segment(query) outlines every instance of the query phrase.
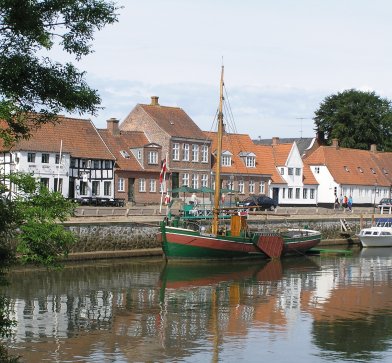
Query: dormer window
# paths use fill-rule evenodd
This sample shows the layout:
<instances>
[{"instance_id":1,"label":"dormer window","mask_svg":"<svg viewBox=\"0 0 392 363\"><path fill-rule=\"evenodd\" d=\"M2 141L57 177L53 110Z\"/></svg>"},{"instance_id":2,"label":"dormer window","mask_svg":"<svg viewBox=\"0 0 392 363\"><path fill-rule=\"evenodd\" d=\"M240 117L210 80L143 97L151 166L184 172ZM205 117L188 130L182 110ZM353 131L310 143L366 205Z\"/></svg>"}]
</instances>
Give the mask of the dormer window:
<instances>
[{"instance_id":1,"label":"dormer window","mask_svg":"<svg viewBox=\"0 0 392 363\"><path fill-rule=\"evenodd\" d=\"M150 164L157 165L158 163L158 152L154 151L149 151L148 154L148 164Z\"/></svg>"},{"instance_id":2,"label":"dormer window","mask_svg":"<svg viewBox=\"0 0 392 363\"><path fill-rule=\"evenodd\" d=\"M256 165L256 156L254 153L250 152L240 152L239 156L243 159L246 166L247 167L255 167Z\"/></svg>"},{"instance_id":3,"label":"dormer window","mask_svg":"<svg viewBox=\"0 0 392 363\"><path fill-rule=\"evenodd\" d=\"M361 173L363 173L363 169L360 167L358 167L358 171Z\"/></svg>"},{"instance_id":4,"label":"dormer window","mask_svg":"<svg viewBox=\"0 0 392 363\"><path fill-rule=\"evenodd\" d=\"M224 151L222 154L222 166L231 166L232 164L232 154L228 151Z\"/></svg>"},{"instance_id":5,"label":"dormer window","mask_svg":"<svg viewBox=\"0 0 392 363\"><path fill-rule=\"evenodd\" d=\"M374 174L376 174L376 171L372 168L370 168L371 172Z\"/></svg>"},{"instance_id":6,"label":"dormer window","mask_svg":"<svg viewBox=\"0 0 392 363\"><path fill-rule=\"evenodd\" d=\"M120 154L125 158L127 159L131 157L130 156L128 152L124 150L120 150Z\"/></svg>"},{"instance_id":7,"label":"dormer window","mask_svg":"<svg viewBox=\"0 0 392 363\"><path fill-rule=\"evenodd\" d=\"M345 171L348 172L350 171L348 167L346 166L344 166Z\"/></svg>"},{"instance_id":8,"label":"dormer window","mask_svg":"<svg viewBox=\"0 0 392 363\"><path fill-rule=\"evenodd\" d=\"M387 171L384 167L382 170L385 175L388 175L388 169Z\"/></svg>"}]
</instances>

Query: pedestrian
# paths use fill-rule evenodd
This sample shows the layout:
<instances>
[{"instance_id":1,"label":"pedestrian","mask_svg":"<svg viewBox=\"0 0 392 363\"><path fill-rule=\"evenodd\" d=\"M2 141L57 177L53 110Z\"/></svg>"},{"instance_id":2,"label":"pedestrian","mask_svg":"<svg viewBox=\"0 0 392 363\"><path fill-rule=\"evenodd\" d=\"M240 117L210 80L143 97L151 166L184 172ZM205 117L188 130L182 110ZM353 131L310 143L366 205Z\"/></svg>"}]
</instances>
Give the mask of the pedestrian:
<instances>
[{"instance_id":1,"label":"pedestrian","mask_svg":"<svg viewBox=\"0 0 392 363\"><path fill-rule=\"evenodd\" d=\"M346 195L345 195L343 199L343 208L346 209L348 205L348 199Z\"/></svg>"},{"instance_id":2,"label":"pedestrian","mask_svg":"<svg viewBox=\"0 0 392 363\"><path fill-rule=\"evenodd\" d=\"M343 196L341 193L340 198L340 206L343 207Z\"/></svg>"},{"instance_id":3,"label":"pedestrian","mask_svg":"<svg viewBox=\"0 0 392 363\"><path fill-rule=\"evenodd\" d=\"M353 200L352 196L350 195L348 199L348 207L349 211L353 212L352 211L352 208Z\"/></svg>"},{"instance_id":4,"label":"pedestrian","mask_svg":"<svg viewBox=\"0 0 392 363\"><path fill-rule=\"evenodd\" d=\"M334 209L337 209L335 208L339 209L339 200L336 194L335 194Z\"/></svg>"}]
</instances>

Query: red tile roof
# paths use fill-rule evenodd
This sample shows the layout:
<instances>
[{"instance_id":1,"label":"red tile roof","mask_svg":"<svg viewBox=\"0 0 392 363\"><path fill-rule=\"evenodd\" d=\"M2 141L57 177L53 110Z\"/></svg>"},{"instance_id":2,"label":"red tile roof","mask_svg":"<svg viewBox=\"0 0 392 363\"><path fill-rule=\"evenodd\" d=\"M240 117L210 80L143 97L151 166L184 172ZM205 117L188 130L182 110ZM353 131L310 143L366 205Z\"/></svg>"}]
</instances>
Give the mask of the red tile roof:
<instances>
[{"instance_id":1,"label":"red tile roof","mask_svg":"<svg viewBox=\"0 0 392 363\"><path fill-rule=\"evenodd\" d=\"M94 159L99 159L114 160L115 158L101 138L97 130L90 119L80 119L58 116L58 122L43 124L39 128L31 130L31 137L28 139L21 139L12 146L11 150L16 151L20 150L29 151L36 151L59 152L62 140L62 152L69 153L74 157Z\"/></svg>"},{"instance_id":2,"label":"red tile roof","mask_svg":"<svg viewBox=\"0 0 392 363\"><path fill-rule=\"evenodd\" d=\"M109 148L116 158L116 163L119 169L126 171L141 171L146 170L142 166L136 159L130 150L130 148L141 148L150 142L148 140L143 132L137 131L122 131L117 135L113 135L109 130L105 129L99 129L98 131ZM121 155L120 151L126 150L130 158L125 158ZM155 171L156 171L156 168L151 168Z\"/></svg>"},{"instance_id":3,"label":"red tile roof","mask_svg":"<svg viewBox=\"0 0 392 363\"><path fill-rule=\"evenodd\" d=\"M387 186L391 185L392 175L392 153L385 153L354 149L336 147L334 146L321 146L308 157L304 159L305 164L314 166L321 165L326 166L334 179L338 184L355 185L375 185L376 183L381 186Z\"/></svg>"},{"instance_id":4,"label":"red tile roof","mask_svg":"<svg viewBox=\"0 0 392 363\"><path fill-rule=\"evenodd\" d=\"M163 130L170 136L175 137L204 140L205 136L201 130L191 118L187 115L183 109L176 107L172 107L157 105L138 104L135 108L140 108ZM133 117L134 109L124 120L121 124L120 129L127 130L126 124L134 122Z\"/></svg>"}]
</instances>

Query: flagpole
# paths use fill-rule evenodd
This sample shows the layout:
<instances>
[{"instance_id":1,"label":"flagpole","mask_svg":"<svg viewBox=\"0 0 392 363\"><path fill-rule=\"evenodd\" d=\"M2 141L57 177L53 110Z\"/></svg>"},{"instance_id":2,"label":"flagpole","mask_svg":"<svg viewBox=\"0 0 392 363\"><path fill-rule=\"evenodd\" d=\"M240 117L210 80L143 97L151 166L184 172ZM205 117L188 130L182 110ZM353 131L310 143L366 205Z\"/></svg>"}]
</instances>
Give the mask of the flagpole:
<instances>
[{"instance_id":1,"label":"flagpole","mask_svg":"<svg viewBox=\"0 0 392 363\"><path fill-rule=\"evenodd\" d=\"M61 163L62 153L63 140L61 139L60 147L59 160L58 169L58 173L57 190L55 191L59 192L60 188L60 167Z\"/></svg>"},{"instance_id":2,"label":"flagpole","mask_svg":"<svg viewBox=\"0 0 392 363\"><path fill-rule=\"evenodd\" d=\"M163 172L163 177L160 181L161 187L161 194L160 207L159 211L161 214L162 209L163 199L163 195L165 191L166 187L166 169L167 157L167 153L166 156L164 160L161 168L161 175Z\"/></svg>"}]
</instances>

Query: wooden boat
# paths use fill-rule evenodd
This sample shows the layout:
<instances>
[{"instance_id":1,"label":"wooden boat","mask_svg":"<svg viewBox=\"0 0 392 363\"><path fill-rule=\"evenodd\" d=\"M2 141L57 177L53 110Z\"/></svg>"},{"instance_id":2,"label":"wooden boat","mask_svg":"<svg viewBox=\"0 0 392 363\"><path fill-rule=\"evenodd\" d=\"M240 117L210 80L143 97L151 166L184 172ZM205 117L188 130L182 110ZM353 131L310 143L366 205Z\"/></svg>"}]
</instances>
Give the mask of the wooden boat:
<instances>
[{"instance_id":1,"label":"wooden boat","mask_svg":"<svg viewBox=\"0 0 392 363\"><path fill-rule=\"evenodd\" d=\"M362 247L392 247L392 218L380 218L375 220L375 225L370 227L361 229L360 233L357 235L360 240Z\"/></svg>"},{"instance_id":2,"label":"wooden boat","mask_svg":"<svg viewBox=\"0 0 392 363\"><path fill-rule=\"evenodd\" d=\"M209 259L254 258L258 259L273 258L294 254L301 255L319 243L321 238L321 233L317 231L304 229L293 229L280 233L268 231L251 232L248 227L246 213L239 212L239 208L224 208L226 216L229 215L230 220L222 219L222 211L219 207L221 186L221 165L223 122L223 83L224 69L222 65L220 85L220 97L218 117L218 140L217 145L214 202L211 225L206 227L203 223L192 223L180 218L166 217L161 224L159 238L162 243L163 251L167 260L174 259Z\"/></svg>"}]
</instances>

